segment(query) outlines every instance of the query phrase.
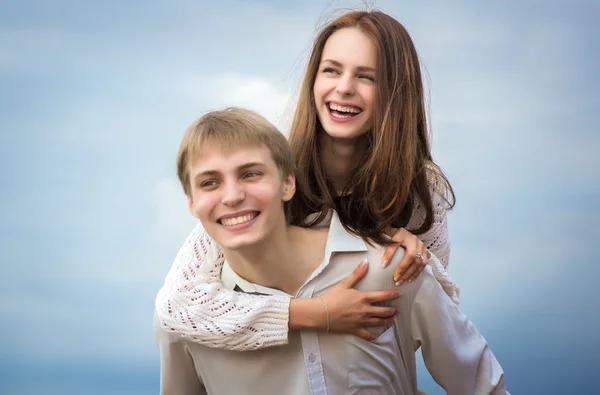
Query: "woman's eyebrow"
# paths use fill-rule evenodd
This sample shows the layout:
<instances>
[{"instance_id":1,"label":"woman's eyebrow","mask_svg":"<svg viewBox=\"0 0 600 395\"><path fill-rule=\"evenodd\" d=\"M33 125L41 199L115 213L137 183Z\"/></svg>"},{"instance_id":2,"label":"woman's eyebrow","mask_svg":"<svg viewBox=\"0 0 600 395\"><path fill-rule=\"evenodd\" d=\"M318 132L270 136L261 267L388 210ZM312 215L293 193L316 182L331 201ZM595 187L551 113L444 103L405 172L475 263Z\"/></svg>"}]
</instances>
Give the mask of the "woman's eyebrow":
<instances>
[{"instance_id":1,"label":"woman's eyebrow","mask_svg":"<svg viewBox=\"0 0 600 395\"><path fill-rule=\"evenodd\" d=\"M331 59L326 59L321 62L322 63L330 63L335 66L338 67L343 67L343 64L338 61ZM356 68L360 71L365 71L376 72L376 69L372 67L364 66L359 66Z\"/></svg>"}]
</instances>

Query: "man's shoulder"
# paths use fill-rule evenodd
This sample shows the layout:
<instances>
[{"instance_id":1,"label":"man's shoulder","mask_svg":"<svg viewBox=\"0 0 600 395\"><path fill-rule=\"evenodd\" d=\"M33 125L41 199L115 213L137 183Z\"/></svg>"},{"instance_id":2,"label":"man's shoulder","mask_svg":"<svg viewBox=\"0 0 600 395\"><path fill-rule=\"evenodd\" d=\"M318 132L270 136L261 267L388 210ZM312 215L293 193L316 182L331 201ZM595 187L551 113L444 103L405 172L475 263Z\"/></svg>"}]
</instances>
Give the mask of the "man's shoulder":
<instances>
[{"instance_id":1,"label":"man's shoulder","mask_svg":"<svg viewBox=\"0 0 600 395\"><path fill-rule=\"evenodd\" d=\"M155 341L159 348L163 348L176 343L186 343L186 339L182 336L170 328L164 325L161 321L155 309L153 320L153 329Z\"/></svg>"},{"instance_id":2,"label":"man's shoulder","mask_svg":"<svg viewBox=\"0 0 600 395\"><path fill-rule=\"evenodd\" d=\"M447 294L438 280L435 276L432 268L430 265L426 265L424 269L416 279L409 283L402 284L400 288L404 295L411 295L413 302L424 303L440 303L449 302L454 303L448 294Z\"/></svg>"}]
</instances>

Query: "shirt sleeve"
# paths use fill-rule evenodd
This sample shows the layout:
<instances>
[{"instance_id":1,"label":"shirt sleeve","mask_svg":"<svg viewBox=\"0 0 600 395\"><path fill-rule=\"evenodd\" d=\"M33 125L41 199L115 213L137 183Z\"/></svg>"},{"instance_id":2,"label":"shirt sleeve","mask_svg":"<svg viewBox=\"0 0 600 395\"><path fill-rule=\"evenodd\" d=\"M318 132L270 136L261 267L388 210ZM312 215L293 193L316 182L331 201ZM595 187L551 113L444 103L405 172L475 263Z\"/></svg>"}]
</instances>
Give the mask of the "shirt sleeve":
<instances>
[{"instance_id":1,"label":"shirt sleeve","mask_svg":"<svg viewBox=\"0 0 600 395\"><path fill-rule=\"evenodd\" d=\"M252 350L286 344L288 339L289 306L290 298L282 296L264 296L241 293L225 288L221 281L221 271L224 260L223 254L218 246L208 235L199 223L187 238L177 255L163 286L158 293L156 299L156 310L162 329L182 336L189 340L206 346L237 351Z\"/></svg>"},{"instance_id":2,"label":"shirt sleeve","mask_svg":"<svg viewBox=\"0 0 600 395\"><path fill-rule=\"evenodd\" d=\"M428 264L431 268L435 278L442 287L444 291L457 306L460 301L460 287L453 281L448 272L446 268L440 261L435 254L432 253L430 258Z\"/></svg>"},{"instance_id":3,"label":"shirt sleeve","mask_svg":"<svg viewBox=\"0 0 600 395\"><path fill-rule=\"evenodd\" d=\"M445 293L430 271L426 270L420 276L422 282L411 307L411 331L415 348L421 347L425 365L435 381L450 395L481 394L489 394L498 395L509 394L506 390L504 372L489 347L487 342L477 329L450 299Z\"/></svg>"},{"instance_id":4,"label":"shirt sleeve","mask_svg":"<svg viewBox=\"0 0 600 395\"><path fill-rule=\"evenodd\" d=\"M155 313L154 322L154 330L155 338L160 354L160 395L185 395L190 394L207 395L207 392L196 371L193 359L183 339L172 334L165 332L161 326Z\"/></svg>"}]
</instances>

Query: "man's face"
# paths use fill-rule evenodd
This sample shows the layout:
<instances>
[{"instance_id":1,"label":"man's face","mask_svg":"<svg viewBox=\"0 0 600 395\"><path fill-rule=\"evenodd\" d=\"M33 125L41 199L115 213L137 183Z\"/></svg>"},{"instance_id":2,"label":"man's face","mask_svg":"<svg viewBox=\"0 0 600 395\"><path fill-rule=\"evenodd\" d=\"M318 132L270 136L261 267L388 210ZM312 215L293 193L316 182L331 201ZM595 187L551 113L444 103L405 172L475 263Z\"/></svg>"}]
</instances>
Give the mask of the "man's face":
<instances>
[{"instance_id":1,"label":"man's face","mask_svg":"<svg viewBox=\"0 0 600 395\"><path fill-rule=\"evenodd\" d=\"M207 142L202 149L202 153L192 160L189 165L191 188L191 197L188 202L191 213L200 220L208 234L223 248L233 250L261 243L285 224L283 202L291 199L295 190L295 180L293 174L283 180L269 150L263 145L240 147L223 150L218 143Z\"/></svg>"}]
</instances>

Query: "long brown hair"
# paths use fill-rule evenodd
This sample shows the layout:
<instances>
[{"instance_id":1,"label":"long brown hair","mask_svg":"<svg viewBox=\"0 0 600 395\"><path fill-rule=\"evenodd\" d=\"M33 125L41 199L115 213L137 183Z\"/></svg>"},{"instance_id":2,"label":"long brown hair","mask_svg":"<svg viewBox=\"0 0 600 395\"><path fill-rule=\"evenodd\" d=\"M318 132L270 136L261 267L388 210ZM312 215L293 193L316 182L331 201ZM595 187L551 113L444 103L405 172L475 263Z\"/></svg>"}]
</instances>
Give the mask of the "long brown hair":
<instances>
[{"instance_id":1,"label":"long brown hair","mask_svg":"<svg viewBox=\"0 0 600 395\"><path fill-rule=\"evenodd\" d=\"M408 229L417 234L424 233L431 228L434 219L433 204L429 185L434 177L441 178L444 190L440 191L451 209L454 204L454 194L450 184L439 168L433 162L429 143L424 93L418 54L409 34L399 22L387 14L377 11L352 11L339 17L321 29L315 39L300 92L298 105L294 117L289 140L296 157L297 198L291 201L292 223L305 226L311 226L323 220L329 209L334 207L346 229L366 239L385 245L389 240L387 233L392 226L406 226L416 204L420 203L425 211L424 219L418 228ZM367 146L363 158L357 161L358 165L349 174L344 190L348 194L342 199L337 198L338 192L327 177L322 163L318 135L324 132L317 115L313 88L326 41L335 31L349 27L356 27L373 40L377 50L376 95L373 117L373 129L364 136ZM307 223L305 219L308 215L320 211L320 216Z\"/></svg>"}]
</instances>

